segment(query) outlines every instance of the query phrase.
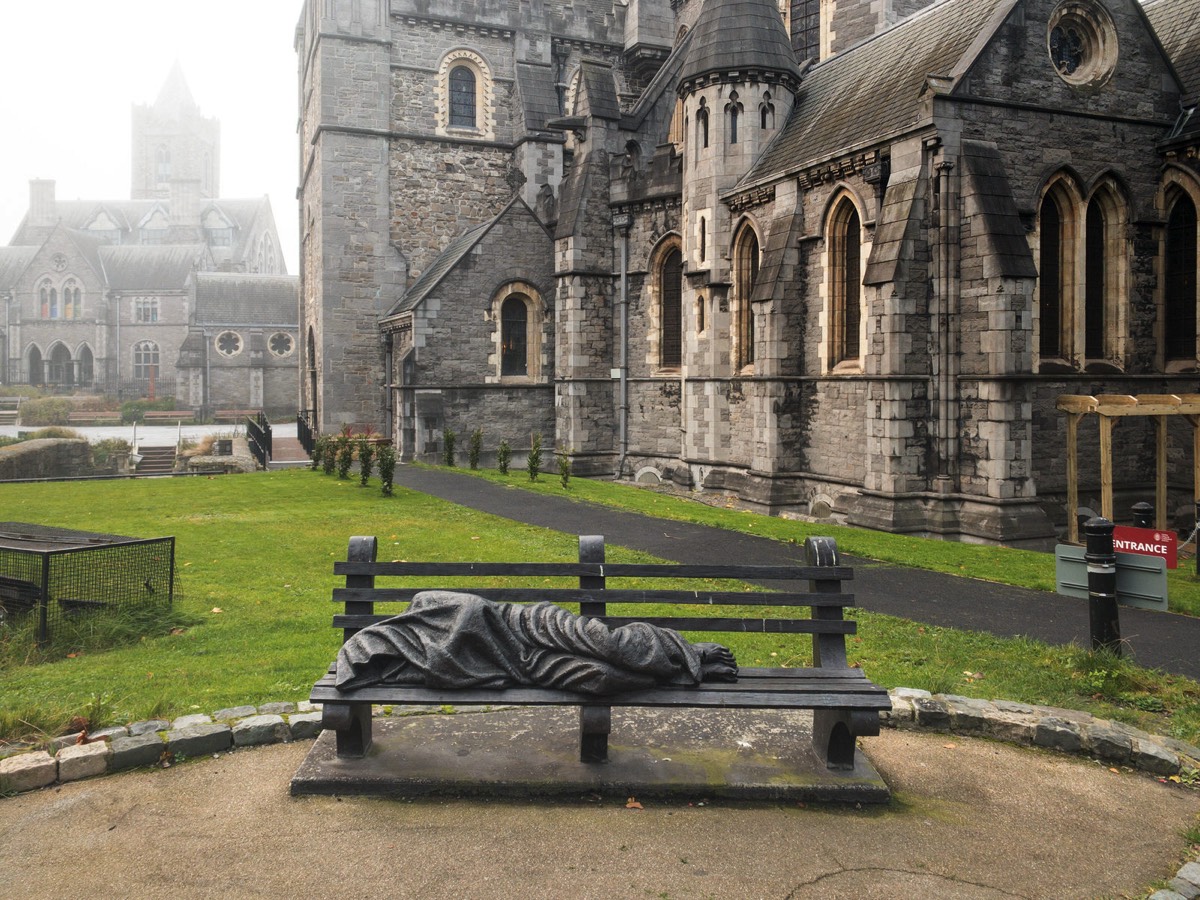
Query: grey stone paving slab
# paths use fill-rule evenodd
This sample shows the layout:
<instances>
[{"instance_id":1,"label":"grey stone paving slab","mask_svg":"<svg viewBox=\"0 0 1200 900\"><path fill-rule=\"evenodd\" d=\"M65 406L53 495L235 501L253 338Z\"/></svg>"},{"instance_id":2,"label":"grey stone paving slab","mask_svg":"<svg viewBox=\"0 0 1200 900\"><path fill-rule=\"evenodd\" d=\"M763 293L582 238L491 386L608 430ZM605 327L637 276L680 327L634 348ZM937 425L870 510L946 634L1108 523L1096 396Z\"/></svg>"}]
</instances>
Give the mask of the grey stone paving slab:
<instances>
[{"instance_id":1,"label":"grey stone paving slab","mask_svg":"<svg viewBox=\"0 0 1200 900\"><path fill-rule=\"evenodd\" d=\"M238 722L231 728L234 746L249 746L289 741L291 740L291 731L281 715L253 715Z\"/></svg>"},{"instance_id":2,"label":"grey stone paving slab","mask_svg":"<svg viewBox=\"0 0 1200 900\"><path fill-rule=\"evenodd\" d=\"M32 790L53 783L58 777L58 761L45 751L34 751L0 760L0 792L20 792Z\"/></svg>"},{"instance_id":3,"label":"grey stone paving slab","mask_svg":"<svg viewBox=\"0 0 1200 900\"><path fill-rule=\"evenodd\" d=\"M199 725L207 725L212 724L213 718L204 714L190 714L175 719L170 726L171 730L180 730Z\"/></svg>"},{"instance_id":4,"label":"grey stone paving slab","mask_svg":"<svg viewBox=\"0 0 1200 900\"><path fill-rule=\"evenodd\" d=\"M135 736L162 731L168 731L171 727L171 722L163 719L154 719L134 723L129 726L129 735Z\"/></svg>"},{"instance_id":5,"label":"grey stone paving slab","mask_svg":"<svg viewBox=\"0 0 1200 900\"><path fill-rule=\"evenodd\" d=\"M221 721L239 719L257 715L258 711L256 707L251 705L243 705L234 707L221 709L213 712L211 717L213 721Z\"/></svg>"},{"instance_id":6,"label":"grey stone paving slab","mask_svg":"<svg viewBox=\"0 0 1200 900\"><path fill-rule=\"evenodd\" d=\"M292 781L292 794L411 796L429 794L516 797L577 797L591 793L690 799L712 797L806 801L887 802L889 788L860 750L853 772L832 772L819 762L811 750L811 713L797 711L636 709L615 711L608 763L588 764L578 760L578 721L575 709L523 708L478 715L392 717L375 721L376 743L366 759L349 762L336 759L334 732L322 732Z\"/></svg>"},{"instance_id":7,"label":"grey stone paving slab","mask_svg":"<svg viewBox=\"0 0 1200 900\"><path fill-rule=\"evenodd\" d=\"M101 775L107 770L110 751L107 741L98 741L94 743L79 744L61 749L56 755L58 762L58 780L64 782Z\"/></svg>"},{"instance_id":8,"label":"grey stone paving slab","mask_svg":"<svg viewBox=\"0 0 1200 900\"><path fill-rule=\"evenodd\" d=\"M111 743L112 755L109 767L114 771L157 764L167 746L154 730L146 733L115 738Z\"/></svg>"},{"instance_id":9,"label":"grey stone paving slab","mask_svg":"<svg viewBox=\"0 0 1200 900\"><path fill-rule=\"evenodd\" d=\"M232 744L232 736L230 727L226 725L210 724L196 724L168 732L167 737L169 751L177 756L192 757L207 754L223 752L229 749Z\"/></svg>"}]
</instances>

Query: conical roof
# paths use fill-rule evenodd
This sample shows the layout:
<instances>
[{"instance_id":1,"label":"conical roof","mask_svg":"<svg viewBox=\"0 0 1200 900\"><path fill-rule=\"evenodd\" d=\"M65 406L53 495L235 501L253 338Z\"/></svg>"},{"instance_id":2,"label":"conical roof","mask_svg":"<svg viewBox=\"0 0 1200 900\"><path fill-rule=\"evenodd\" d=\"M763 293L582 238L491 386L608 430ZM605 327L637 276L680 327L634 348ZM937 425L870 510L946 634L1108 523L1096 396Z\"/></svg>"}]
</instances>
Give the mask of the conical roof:
<instances>
[{"instance_id":1,"label":"conical roof","mask_svg":"<svg viewBox=\"0 0 1200 900\"><path fill-rule=\"evenodd\" d=\"M691 47L680 75L681 84L709 74L733 71L762 70L774 71L799 78L799 68L775 0L706 0L691 33Z\"/></svg>"},{"instance_id":2,"label":"conical roof","mask_svg":"<svg viewBox=\"0 0 1200 900\"><path fill-rule=\"evenodd\" d=\"M156 110L161 113L170 113L193 112L198 109L197 105L190 91L179 62L176 60L156 100L155 105Z\"/></svg>"}]
</instances>

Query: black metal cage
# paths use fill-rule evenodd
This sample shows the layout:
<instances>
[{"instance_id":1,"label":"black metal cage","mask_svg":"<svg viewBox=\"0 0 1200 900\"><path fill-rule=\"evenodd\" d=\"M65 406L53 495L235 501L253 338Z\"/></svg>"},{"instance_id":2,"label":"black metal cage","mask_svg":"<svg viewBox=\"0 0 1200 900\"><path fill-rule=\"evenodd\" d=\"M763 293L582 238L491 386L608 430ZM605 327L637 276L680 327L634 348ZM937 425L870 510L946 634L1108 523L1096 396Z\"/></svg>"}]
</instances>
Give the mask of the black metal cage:
<instances>
[{"instance_id":1,"label":"black metal cage","mask_svg":"<svg viewBox=\"0 0 1200 900\"><path fill-rule=\"evenodd\" d=\"M174 537L144 539L13 522L0 522L0 622L16 623L27 616L35 616L38 645L46 644L57 625L91 615L110 614L161 605L168 606L174 601Z\"/></svg>"}]
</instances>

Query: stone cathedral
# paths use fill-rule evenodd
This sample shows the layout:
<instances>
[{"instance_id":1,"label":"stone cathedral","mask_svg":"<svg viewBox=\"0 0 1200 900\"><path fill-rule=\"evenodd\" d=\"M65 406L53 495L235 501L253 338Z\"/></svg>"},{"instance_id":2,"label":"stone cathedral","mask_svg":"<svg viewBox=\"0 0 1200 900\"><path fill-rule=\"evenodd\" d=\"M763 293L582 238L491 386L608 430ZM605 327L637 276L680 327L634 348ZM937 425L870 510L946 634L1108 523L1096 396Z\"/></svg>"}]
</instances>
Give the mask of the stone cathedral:
<instances>
[{"instance_id":1,"label":"stone cathedral","mask_svg":"<svg viewBox=\"0 0 1200 900\"><path fill-rule=\"evenodd\" d=\"M1066 523L1066 426L1059 395L1198 393L1197 295L1200 116L1200 0L444 0L307 0L296 35L300 74L301 398L319 431L368 426L392 438L404 460L440 460L444 433L483 429L485 457L506 439L518 457L534 435L572 458L573 472L719 492L750 508L964 540L1033 544L1051 538ZM1123 503L1153 495L1154 424L1129 419L1113 437L1114 479ZM1168 429L1172 505L1190 506L1193 430L1182 418ZM1094 498L1099 480L1095 420L1080 429L1081 504Z\"/></svg>"}]
</instances>

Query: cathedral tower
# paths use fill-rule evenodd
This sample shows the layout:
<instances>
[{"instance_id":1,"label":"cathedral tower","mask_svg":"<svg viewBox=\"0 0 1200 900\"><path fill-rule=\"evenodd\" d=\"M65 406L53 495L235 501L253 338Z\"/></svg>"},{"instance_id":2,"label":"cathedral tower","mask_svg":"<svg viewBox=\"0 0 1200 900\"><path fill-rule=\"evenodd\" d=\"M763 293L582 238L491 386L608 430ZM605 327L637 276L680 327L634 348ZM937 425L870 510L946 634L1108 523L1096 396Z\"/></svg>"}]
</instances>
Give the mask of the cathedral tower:
<instances>
[{"instance_id":1,"label":"cathedral tower","mask_svg":"<svg viewBox=\"0 0 1200 900\"><path fill-rule=\"evenodd\" d=\"M216 198L219 191L220 128L217 119L203 117L192 95L177 61L153 105L134 105L132 112L132 199L170 199L172 181L195 182L201 198Z\"/></svg>"}]
</instances>

